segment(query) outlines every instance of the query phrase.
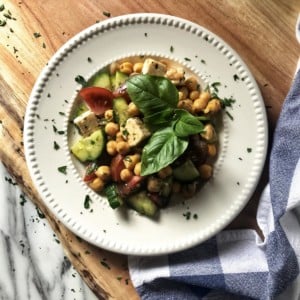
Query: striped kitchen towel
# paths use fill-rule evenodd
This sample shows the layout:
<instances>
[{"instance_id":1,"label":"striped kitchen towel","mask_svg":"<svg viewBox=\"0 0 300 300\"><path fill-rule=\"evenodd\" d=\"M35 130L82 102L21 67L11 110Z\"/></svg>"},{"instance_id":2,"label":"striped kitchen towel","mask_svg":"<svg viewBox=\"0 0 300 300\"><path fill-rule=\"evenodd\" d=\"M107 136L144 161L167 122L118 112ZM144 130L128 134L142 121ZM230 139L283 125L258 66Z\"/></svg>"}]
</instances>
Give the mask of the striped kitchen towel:
<instances>
[{"instance_id":1,"label":"striped kitchen towel","mask_svg":"<svg viewBox=\"0 0 300 300\"><path fill-rule=\"evenodd\" d=\"M136 289L143 300L168 299L257 299L300 299L300 277L299 273L300 257L300 117L300 70L296 75L291 89L284 103L274 136L270 159L269 183L262 194L258 209L257 220L265 238L263 241L254 230L241 230L223 231L207 241L193 248L178 253L155 257L145 257L129 256L129 267L131 278Z\"/></svg>"}]
</instances>

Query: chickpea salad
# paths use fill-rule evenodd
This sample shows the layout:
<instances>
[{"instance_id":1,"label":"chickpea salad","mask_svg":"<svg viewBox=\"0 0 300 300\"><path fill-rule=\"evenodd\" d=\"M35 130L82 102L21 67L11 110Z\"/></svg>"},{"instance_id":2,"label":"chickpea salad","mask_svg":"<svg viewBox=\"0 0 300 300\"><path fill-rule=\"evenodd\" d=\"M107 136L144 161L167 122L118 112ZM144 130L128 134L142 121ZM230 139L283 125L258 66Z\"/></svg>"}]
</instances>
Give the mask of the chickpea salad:
<instances>
[{"instance_id":1,"label":"chickpea salad","mask_svg":"<svg viewBox=\"0 0 300 300\"><path fill-rule=\"evenodd\" d=\"M222 116L221 111L235 100L221 99L209 87L203 88L195 75L188 75L183 67L162 58L152 57L133 57L114 62L104 68L87 81L82 80L83 87L78 92L72 121L78 130L79 137L70 147L71 154L86 168L83 179L93 191L105 195L112 209L124 206L135 210L142 215L154 218L160 209L166 207L174 194L187 198L194 196L205 182L212 177L214 162L218 154L217 120Z\"/></svg>"}]
</instances>

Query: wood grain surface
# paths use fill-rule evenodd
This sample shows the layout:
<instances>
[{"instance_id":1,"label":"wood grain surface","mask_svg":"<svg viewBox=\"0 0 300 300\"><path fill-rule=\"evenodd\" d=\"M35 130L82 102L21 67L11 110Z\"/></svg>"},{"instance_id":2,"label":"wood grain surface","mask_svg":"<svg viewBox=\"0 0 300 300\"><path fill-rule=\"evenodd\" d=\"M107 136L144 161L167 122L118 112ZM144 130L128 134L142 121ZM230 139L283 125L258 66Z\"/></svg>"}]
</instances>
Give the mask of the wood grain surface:
<instances>
[{"instance_id":1,"label":"wood grain surface","mask_svg":"<svg viewBox=\"0 0 300 300\"><path fill-rule=\"evenodd\" d=\"M271 138L283 102L291 84L300 50L295 38L295 24L300 8L300 1L296 0L285 1L275 0L220 0L212 1L200 0L156 1L152 0L120 1L83 0L79 1L67 0L34 0L14 1L1 1L6 7L0 14L0 20L5 20L6 24L0 27L0 159L27 195L43 212L60 240L68 257L90 287L100 299L139 299L130 281L127 266L127 257L97 248L79 239L62 225L45 206L34 187L29 175L25 162L22 138L23 121L27 102L32 88L41 70L53 54L72 36L94 23L108 18L106 13L110 13L111 17L130 13L145 12L153 12L173 15L187 19L203 26L217 34L237 51L253 73L261 90L266 105ZM259 195L267 180L267 163L260 183L254 196L241 214L229 227L233 228L256 227L255 214ZM103 259L109 264L110 270L100 263Z\"/></svg>"}]
</instances>

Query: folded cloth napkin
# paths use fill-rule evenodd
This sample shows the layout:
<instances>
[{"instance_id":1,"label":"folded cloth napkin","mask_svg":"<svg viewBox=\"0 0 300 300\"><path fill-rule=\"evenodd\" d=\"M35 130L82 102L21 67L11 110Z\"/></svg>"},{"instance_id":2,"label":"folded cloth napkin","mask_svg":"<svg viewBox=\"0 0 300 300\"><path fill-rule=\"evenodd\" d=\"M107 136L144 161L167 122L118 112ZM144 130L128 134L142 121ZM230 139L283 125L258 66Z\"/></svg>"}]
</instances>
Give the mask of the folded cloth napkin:
<instances>
[{"instance_id":1,"label":"folded cloth napkin","mask_svg":"<svg viewBox=\"0 0 300 300\"><path fill-rule=\"evenodd\" d=\"M195 247L178 253L155 257L145 257L129 256L129 267L131 278L135 287L142 299L223 299L300 299L300 277L299 273L300 257L300 115L300 70L296 75L291 89L284 103L274 136L270 159L269 183L261 197L257 214L257 220L265 238L261 239L254 230L241 230L223 231L207 241Z\"/></svg>"}]
</instances>

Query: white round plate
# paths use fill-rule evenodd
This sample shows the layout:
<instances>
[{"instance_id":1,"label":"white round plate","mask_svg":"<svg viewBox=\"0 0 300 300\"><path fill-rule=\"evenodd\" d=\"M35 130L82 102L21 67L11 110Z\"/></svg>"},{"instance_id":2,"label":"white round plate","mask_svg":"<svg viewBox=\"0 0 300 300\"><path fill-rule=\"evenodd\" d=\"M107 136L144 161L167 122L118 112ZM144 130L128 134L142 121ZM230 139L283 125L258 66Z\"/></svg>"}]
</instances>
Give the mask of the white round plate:
<instances>
[{"instance_id":1,"label":"white round plate","mask_svg":"<svg viewBox=\"0 0 300 300\"><path fill-rule=\"evenodd\" d=\"M132 14L109 19L94 25L81 32L65 44L53 57L41 73L34 87L28 105L25 118L24 139L26 158L34 183L49 209L72 231L82 238L102 248L121 253L139 255L153 255L169 253L185 249L200 243L214 235L225 227L241 211L254 191L262 170L265 159L267 146L267 124L264 104L256 82L245 64L234 50L217 36L201 26L180 18L157 14ZM69 133L68 118L76 93L80 86L74 79L78 74L87 78L108 63L120 58L140 53L145 54L158 54L184 63L211 83L220 81L219 92L220 97L233 97L236 101L231 108L227 109L232 119L224 113L224 126L220 133L220 153L216 163L214 176L194 198L174 204L162 210L157 220L152 220L133 211L119 209L112 210L104 197L100 197L83 183L68 149ZM92 199L89 210L84 207L86 194ZM65 175L57 169L61 167L67 171Z\"/></svg>"}]
</instances>

